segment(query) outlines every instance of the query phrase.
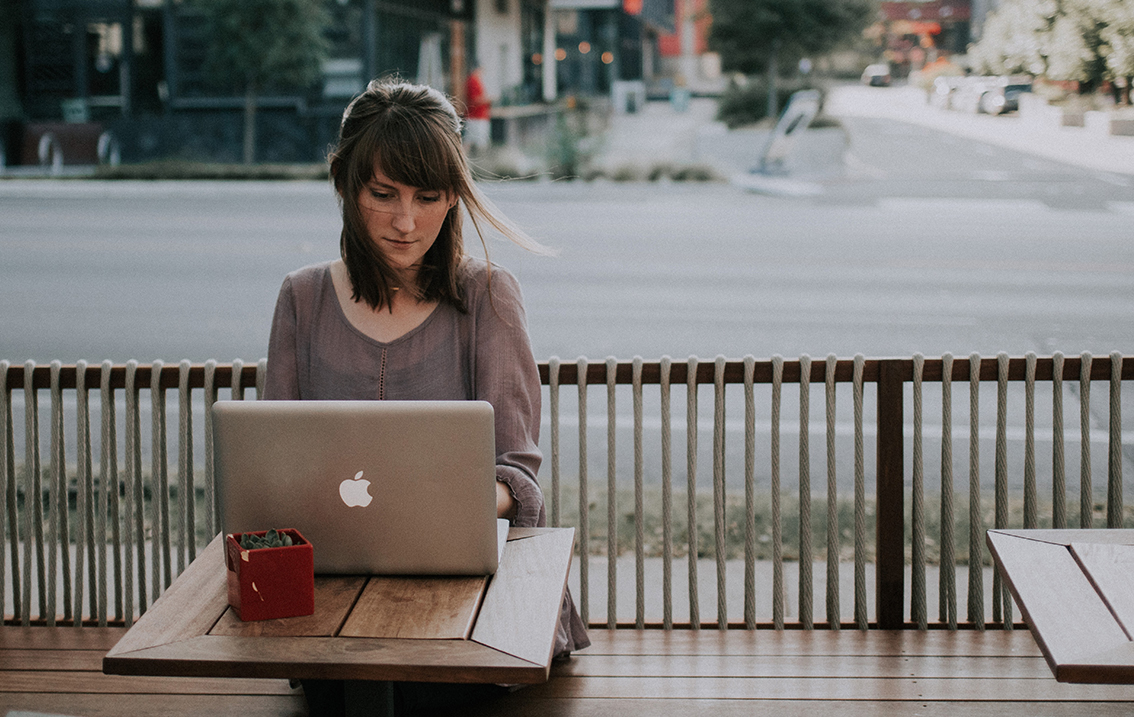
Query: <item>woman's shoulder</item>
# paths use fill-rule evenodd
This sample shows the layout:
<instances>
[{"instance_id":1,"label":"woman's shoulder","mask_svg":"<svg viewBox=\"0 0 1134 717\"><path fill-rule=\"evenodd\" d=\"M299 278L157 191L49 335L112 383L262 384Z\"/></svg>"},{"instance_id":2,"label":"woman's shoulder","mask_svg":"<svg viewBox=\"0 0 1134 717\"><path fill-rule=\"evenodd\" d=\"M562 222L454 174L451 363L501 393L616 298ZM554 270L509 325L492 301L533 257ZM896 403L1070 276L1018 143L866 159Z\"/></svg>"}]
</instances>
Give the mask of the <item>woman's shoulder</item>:
<instances>
[{"instance_id":1,"label":"woman's shoulder","mask_svg":"<svg viewBox=\"0 0 1134 717\"><path fill-rule=\"evenodd\" d=\"M515 276L504 267L477 257L467 256L463 259L460 269L460 282L470 308L489 300L490 292L492 298L497 300L501 299L521 301L519 283Z\"/></svg>"},{"instance_id":2,"label":"woman's shoulder","mask_svg":"<svg viewBox=\"0 0 1134 717\"><path fill-rule=\"evenodd\" d=\"M289 286L293 292L302 294L323 289L329 270L334 261L327 261L302 267L287 274L284 280L285 286Z\"/></svg>"}]
</instances>

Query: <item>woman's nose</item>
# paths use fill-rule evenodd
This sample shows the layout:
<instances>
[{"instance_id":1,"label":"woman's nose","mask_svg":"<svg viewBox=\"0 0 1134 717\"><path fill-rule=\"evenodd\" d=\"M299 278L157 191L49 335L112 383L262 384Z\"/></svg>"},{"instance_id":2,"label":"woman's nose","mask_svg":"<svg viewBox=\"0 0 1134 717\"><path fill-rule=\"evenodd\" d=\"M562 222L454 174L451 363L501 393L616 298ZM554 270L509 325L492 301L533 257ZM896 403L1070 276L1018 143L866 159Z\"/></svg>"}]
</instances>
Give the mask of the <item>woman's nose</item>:
<instances>
[{"instance_id":1,"label":"woman's nose","mask_svg":"<svg viewBox=\"0 0 1134 717\"><path fill-rule=\"evenodd\" d=\"M411 202L407 204L399 204L393 213L392 222L394 228L400 232L405 233L411 232L415 227L414 208Z\"/></svg>"}]
</instances>

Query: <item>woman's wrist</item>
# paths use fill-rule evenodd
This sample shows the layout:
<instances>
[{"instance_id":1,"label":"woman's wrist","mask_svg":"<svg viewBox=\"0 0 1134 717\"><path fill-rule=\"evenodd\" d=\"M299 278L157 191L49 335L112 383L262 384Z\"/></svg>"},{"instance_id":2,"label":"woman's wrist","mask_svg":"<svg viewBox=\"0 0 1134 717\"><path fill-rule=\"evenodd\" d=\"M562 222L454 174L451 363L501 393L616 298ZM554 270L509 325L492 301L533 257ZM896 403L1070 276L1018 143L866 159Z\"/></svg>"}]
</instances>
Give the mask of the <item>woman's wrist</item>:
<instances>
[{"instance_id":1,"label":"woman's wrist","mask_svg":"<svg viewBox=\"0 0 1134 717\"><path fill-rule=\"evenodd\" d=\"M496 482L496 494L497 516L499 518L513 520L517 511L518 505L510 489L506 483L498 479Z\"/></svg>"}]
</instances>

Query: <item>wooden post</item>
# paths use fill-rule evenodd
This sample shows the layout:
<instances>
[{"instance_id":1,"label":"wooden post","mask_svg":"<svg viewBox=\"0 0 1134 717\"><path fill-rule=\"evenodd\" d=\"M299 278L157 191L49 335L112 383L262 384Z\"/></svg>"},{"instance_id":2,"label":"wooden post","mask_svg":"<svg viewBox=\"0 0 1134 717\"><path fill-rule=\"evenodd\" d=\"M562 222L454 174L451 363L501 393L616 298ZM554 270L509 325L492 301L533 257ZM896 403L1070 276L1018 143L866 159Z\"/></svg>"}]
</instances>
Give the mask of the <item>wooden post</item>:
<instances>
[{"instance_id":1,"label":"wooden post","mask_svg":"<svg viewBox=\"0 0 1134 717\"><path fill-rule=\"evenodd\" d=\"M877 411L876 550L876 619L878 629L901 629L904 623L904 489L903 382L909 371L909 360L880 360L879 365Z\"/></svg>"}]
</instances>

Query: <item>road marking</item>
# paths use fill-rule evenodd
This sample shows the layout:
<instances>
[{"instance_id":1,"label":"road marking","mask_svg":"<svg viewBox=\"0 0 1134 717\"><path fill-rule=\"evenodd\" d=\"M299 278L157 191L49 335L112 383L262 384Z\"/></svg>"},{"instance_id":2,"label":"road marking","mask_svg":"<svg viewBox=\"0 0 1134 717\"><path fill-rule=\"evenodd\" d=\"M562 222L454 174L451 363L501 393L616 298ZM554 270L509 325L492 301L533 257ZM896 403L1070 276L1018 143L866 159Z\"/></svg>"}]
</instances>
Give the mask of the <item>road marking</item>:
<instances>
[{"instance_id":1,"label":"road marking","mask_svg":"<svg viewBox=\"0 0 1134 717\"><path fill-rule=\"evenodd\" d=\"M1004 214L1020 212L1025 213L1049 212L1050 208L1043 201L1023 199L987 199L960 197L952 198L918 197L883 197L878 200L877 205L880 209L902 212L920 211L961 212L992 212Z\"/></svg>"},{"instance_id":2,"label":"road marking","mask_svg":"<svg viewBox=\"0 0 1134 717\"><path fill-rule=\"evenodd\" d=\"M989 170L975 171L972 176L975 180L982 181L1008 181L1012 179L1012 174L1004 171Z\"/></svg>"},{"instance_id":3,"label":"road marking","mask_svg":"<svg viewBox=\"0 0 1134 717\"><path fill-rule=\"evenodd\" d=\"M1096 172L1095 177L1101 181L1117 186L1124 187L1131 187L1131 179L1116 174L1104 172Z\"/></svg>"}]
</instances>

